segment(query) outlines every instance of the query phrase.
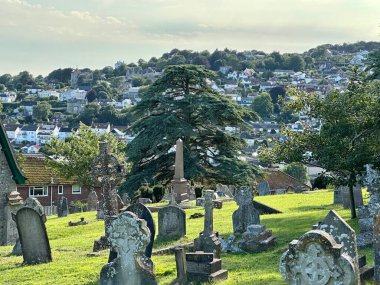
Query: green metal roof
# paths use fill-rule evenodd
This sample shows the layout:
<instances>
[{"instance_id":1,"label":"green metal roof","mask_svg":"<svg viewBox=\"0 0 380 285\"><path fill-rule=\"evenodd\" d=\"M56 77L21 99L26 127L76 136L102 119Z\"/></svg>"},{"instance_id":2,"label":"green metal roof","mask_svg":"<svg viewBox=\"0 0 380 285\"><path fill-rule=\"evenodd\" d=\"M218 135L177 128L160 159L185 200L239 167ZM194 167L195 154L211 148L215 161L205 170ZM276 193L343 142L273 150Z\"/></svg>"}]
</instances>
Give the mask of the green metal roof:
<instances>
[{"instance_id":1,"label":"green metal roof","mask_svg":"<svg viewBox=\"0 0 380 285\"><path fill-rule=\"evenodd\" d=\"M22 172L18 164L13 152L5 130L2 122L0 122L0 142L2 150L5 156L12 173L12 178L16 183L17 184L24 184L26 179L27 179Z\"/></svg>"}]
</instances>

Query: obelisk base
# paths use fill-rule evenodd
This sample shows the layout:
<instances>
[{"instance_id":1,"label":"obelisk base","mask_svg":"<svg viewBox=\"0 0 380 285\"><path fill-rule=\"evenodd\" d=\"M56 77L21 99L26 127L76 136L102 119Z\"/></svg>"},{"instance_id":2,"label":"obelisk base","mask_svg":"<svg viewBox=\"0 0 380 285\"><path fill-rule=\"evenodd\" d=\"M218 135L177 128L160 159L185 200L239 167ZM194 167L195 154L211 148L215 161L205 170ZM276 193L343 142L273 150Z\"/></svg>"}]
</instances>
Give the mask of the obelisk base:
<instances>
[{"instance_id":1,"label":"obelisk base","mask_svg":"<svg viewBox=\"0 0 380 285\"><path fill-rule=\"evenodd\" d=\"M188 201L189 197L188 194L190 186L187 180L183 178L181 179L174 179L170 182L172 182L172 194L177 204L185 201Z\"/></svg>"}]
</instances>

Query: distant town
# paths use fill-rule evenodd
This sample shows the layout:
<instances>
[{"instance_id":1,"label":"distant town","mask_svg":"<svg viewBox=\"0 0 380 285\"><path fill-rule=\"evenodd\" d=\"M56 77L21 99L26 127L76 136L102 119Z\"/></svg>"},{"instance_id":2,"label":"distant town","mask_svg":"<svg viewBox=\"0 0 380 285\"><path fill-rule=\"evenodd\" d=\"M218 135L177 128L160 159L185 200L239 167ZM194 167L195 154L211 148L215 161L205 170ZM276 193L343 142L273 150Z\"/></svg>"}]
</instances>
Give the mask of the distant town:
<instances>
[{"instance_id":1,"label":"distant town","mask_svg":"<svg viewBox=\"0 0 380 285\"><path fill-rule=\"evenodd\" d=\"M251 122L252 131L242 131L226 127L227 132L238 132L247 144L246 159L255 162L259 148L264 144L268 146L274 140L284 139L279 129L286 126L295 132L302 132L306 126L318 129L321 122L300 113L294 114L282 109L282 100L292 100L291 96L287 93L287 88L316 93L321 99L332 90L345 90L354 71L364 70L367 56L372 51L380 48L380 43L372 42L359 42L354 44L332 45L321 45L302 54L281 54L277 52L267 53L253 50L240 52L226 49L222 50L197 52L175 49L159 58L152 58L148 61L140 59L137 64L120 61L111 66L98 70L65 68L54 70L47 77L39 76L35 77L25 70L14 76L4 74L0 76L0 98L4 115L3 121L8 138L15 149L27 154L37 154L54 137L65 140L77 130L80 124L88 125L97 135L110 134L127 143L134 139L134 134L128 131L128 127L133 121L133 116L129 110L141 100L141 96L150 84L160 77L163 70L169 65L190 64L202 65L216 72L216 77L209 79L208 83L210 88L223 94L240 105L251 108L259 114L262 120ZM270 102L266 102L263 94L271 99Z\"/></svg>"}]
</instances>

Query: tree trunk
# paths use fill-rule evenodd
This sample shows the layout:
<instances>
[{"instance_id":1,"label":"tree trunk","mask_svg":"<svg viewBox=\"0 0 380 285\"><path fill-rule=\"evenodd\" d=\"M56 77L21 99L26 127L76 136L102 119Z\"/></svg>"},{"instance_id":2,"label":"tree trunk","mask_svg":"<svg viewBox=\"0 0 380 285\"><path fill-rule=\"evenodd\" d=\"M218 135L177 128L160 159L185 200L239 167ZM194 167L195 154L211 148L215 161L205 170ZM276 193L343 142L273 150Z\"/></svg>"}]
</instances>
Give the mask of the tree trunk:
<instances>
[{"instance_id":1,"label":"tree trunk","mask_svg":"<svg viewBox=\"0 0 380 285\"><path fill-rule=\"evenodd\" d=\"M353 189L353 185L354 184L350 183L349 188L350 199L351 213L351 219L355 219L356 218L356 214L355 203Z\"/></svg>"}]
</instances>

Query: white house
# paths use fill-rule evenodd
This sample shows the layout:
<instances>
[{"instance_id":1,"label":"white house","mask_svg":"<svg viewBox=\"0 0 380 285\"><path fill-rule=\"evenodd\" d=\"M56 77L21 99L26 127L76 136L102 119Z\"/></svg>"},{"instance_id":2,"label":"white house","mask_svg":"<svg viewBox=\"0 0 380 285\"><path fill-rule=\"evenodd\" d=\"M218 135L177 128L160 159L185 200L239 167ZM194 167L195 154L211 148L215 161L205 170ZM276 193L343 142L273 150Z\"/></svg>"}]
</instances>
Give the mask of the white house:
<instances>
[{"instance_id":1,"label":"white house","mask_svg":"<svg viewBox=\"0 0 380 285\"><path fill-rule=\"evenodd\" d=\"M67 90L60 94L59 100L62 101L67 101L71 99L84 100L86 97L87 92L83 90L75 89L69 89L71 90Z\"/></svg>"},{"instance_id":2,"label":"white house","mask_svg":"<svg viewBox=\"0 0 380 285\"><path fill-rule=\"evenodd\" d=\"M55 125L41 125L37 133L37 144L39 145L43 145L49 142L50 142L53 137L58 137L59 131L59 127L58 127Z\"/></svg>"},{"instance_id":3,"label":"white house","mask_svg":"<svg viewBox=\"0 0 380 285\"><path fill-rule=\"evenodd\" d=\"M59 130L58 135L58 139L65 141L68 137L72 136L72 133L76 131L77 129L78 128L61 127Z\"/></svg>"},{"instance_id":4,"label":"white house","mask_svg":"<svg viewBox=\"0 0 380 285\"><path fill-rule=\"evenodd\" d=\"M95 133L101 135L107 134L110 133L111 129L110 128L110 124L108 123L93 123L91 127L91 130Z\"/></svg>"},{"instance_id":5,"label":"white house","mask_svg":"<svg viewBox=\"0 0 380 285\"><path fill-rule=\"evenodd\" d=\"M119 109L128 108L126 107L131 107L132 105L132 101L129 99L123 99L123 100L115 102L115 107Z\"/></svg>"},{"instance_id":6,"label":"white house","mask_svg":"<svg viewBox=\"0 0 380 285\"><path fill-rule=\"evenodd\" d=\"M20 108L24 109L24 113L28 116L32 115L34 106L38 105L36 101L24 101L20 103Z\"/></svg>"},{"instance_id":7,"label":"white house","mask_svg":"<svg viewBox=\"0 0 380 285\"><path fill-rule=\"evenodd\" d=\"M5 130L9 140L12 141L16 139L20 133L21 131L22 126L20 125L5 125Z\"/></svg>"},{"instance_id":8,"label":"white house","mask_svg":"<svg viewBox=\"0 0 380 285\"><path fill-rule=\"evenodd\" d=\"M43 90L38 92L37 97L43 98L56 97L58 100L60 96L60 93L56 91L52 90Z\"/></svg>"},{"instance_id":9,"label":"white house","mask_svg":"<svg viewBox=\"0 0 380 285\"><path fill-rule=\"evenodd\" d=\"M4 92L0 93L0 101L3 103L8 103L15 102L16 98L16 96L17 96L15 92Z\"/></svg>"},{"instance_id":10,"label":"white house","mask_svg":"<svg viewBox=\"0 0 380 285\"><path fill-rule=\"evenodd\" d=\"M37 135L39 128L39 126L35 125L26 125L22 127L20 132L16 139L16 143L21 144L22 142L37 143Z\"/></svg>"},{"instance_id":11,"label":"white house","mask_svg":"<svg viewBox=\"0 0 380 285\"><path fill-rule=\"evenodd\" d=\"M265 82L261 82L259 88L259 92L267 91L268 90L272 89L274 87L271 82L267 82L267 81Z\"/></svg>"}]
</instances>

